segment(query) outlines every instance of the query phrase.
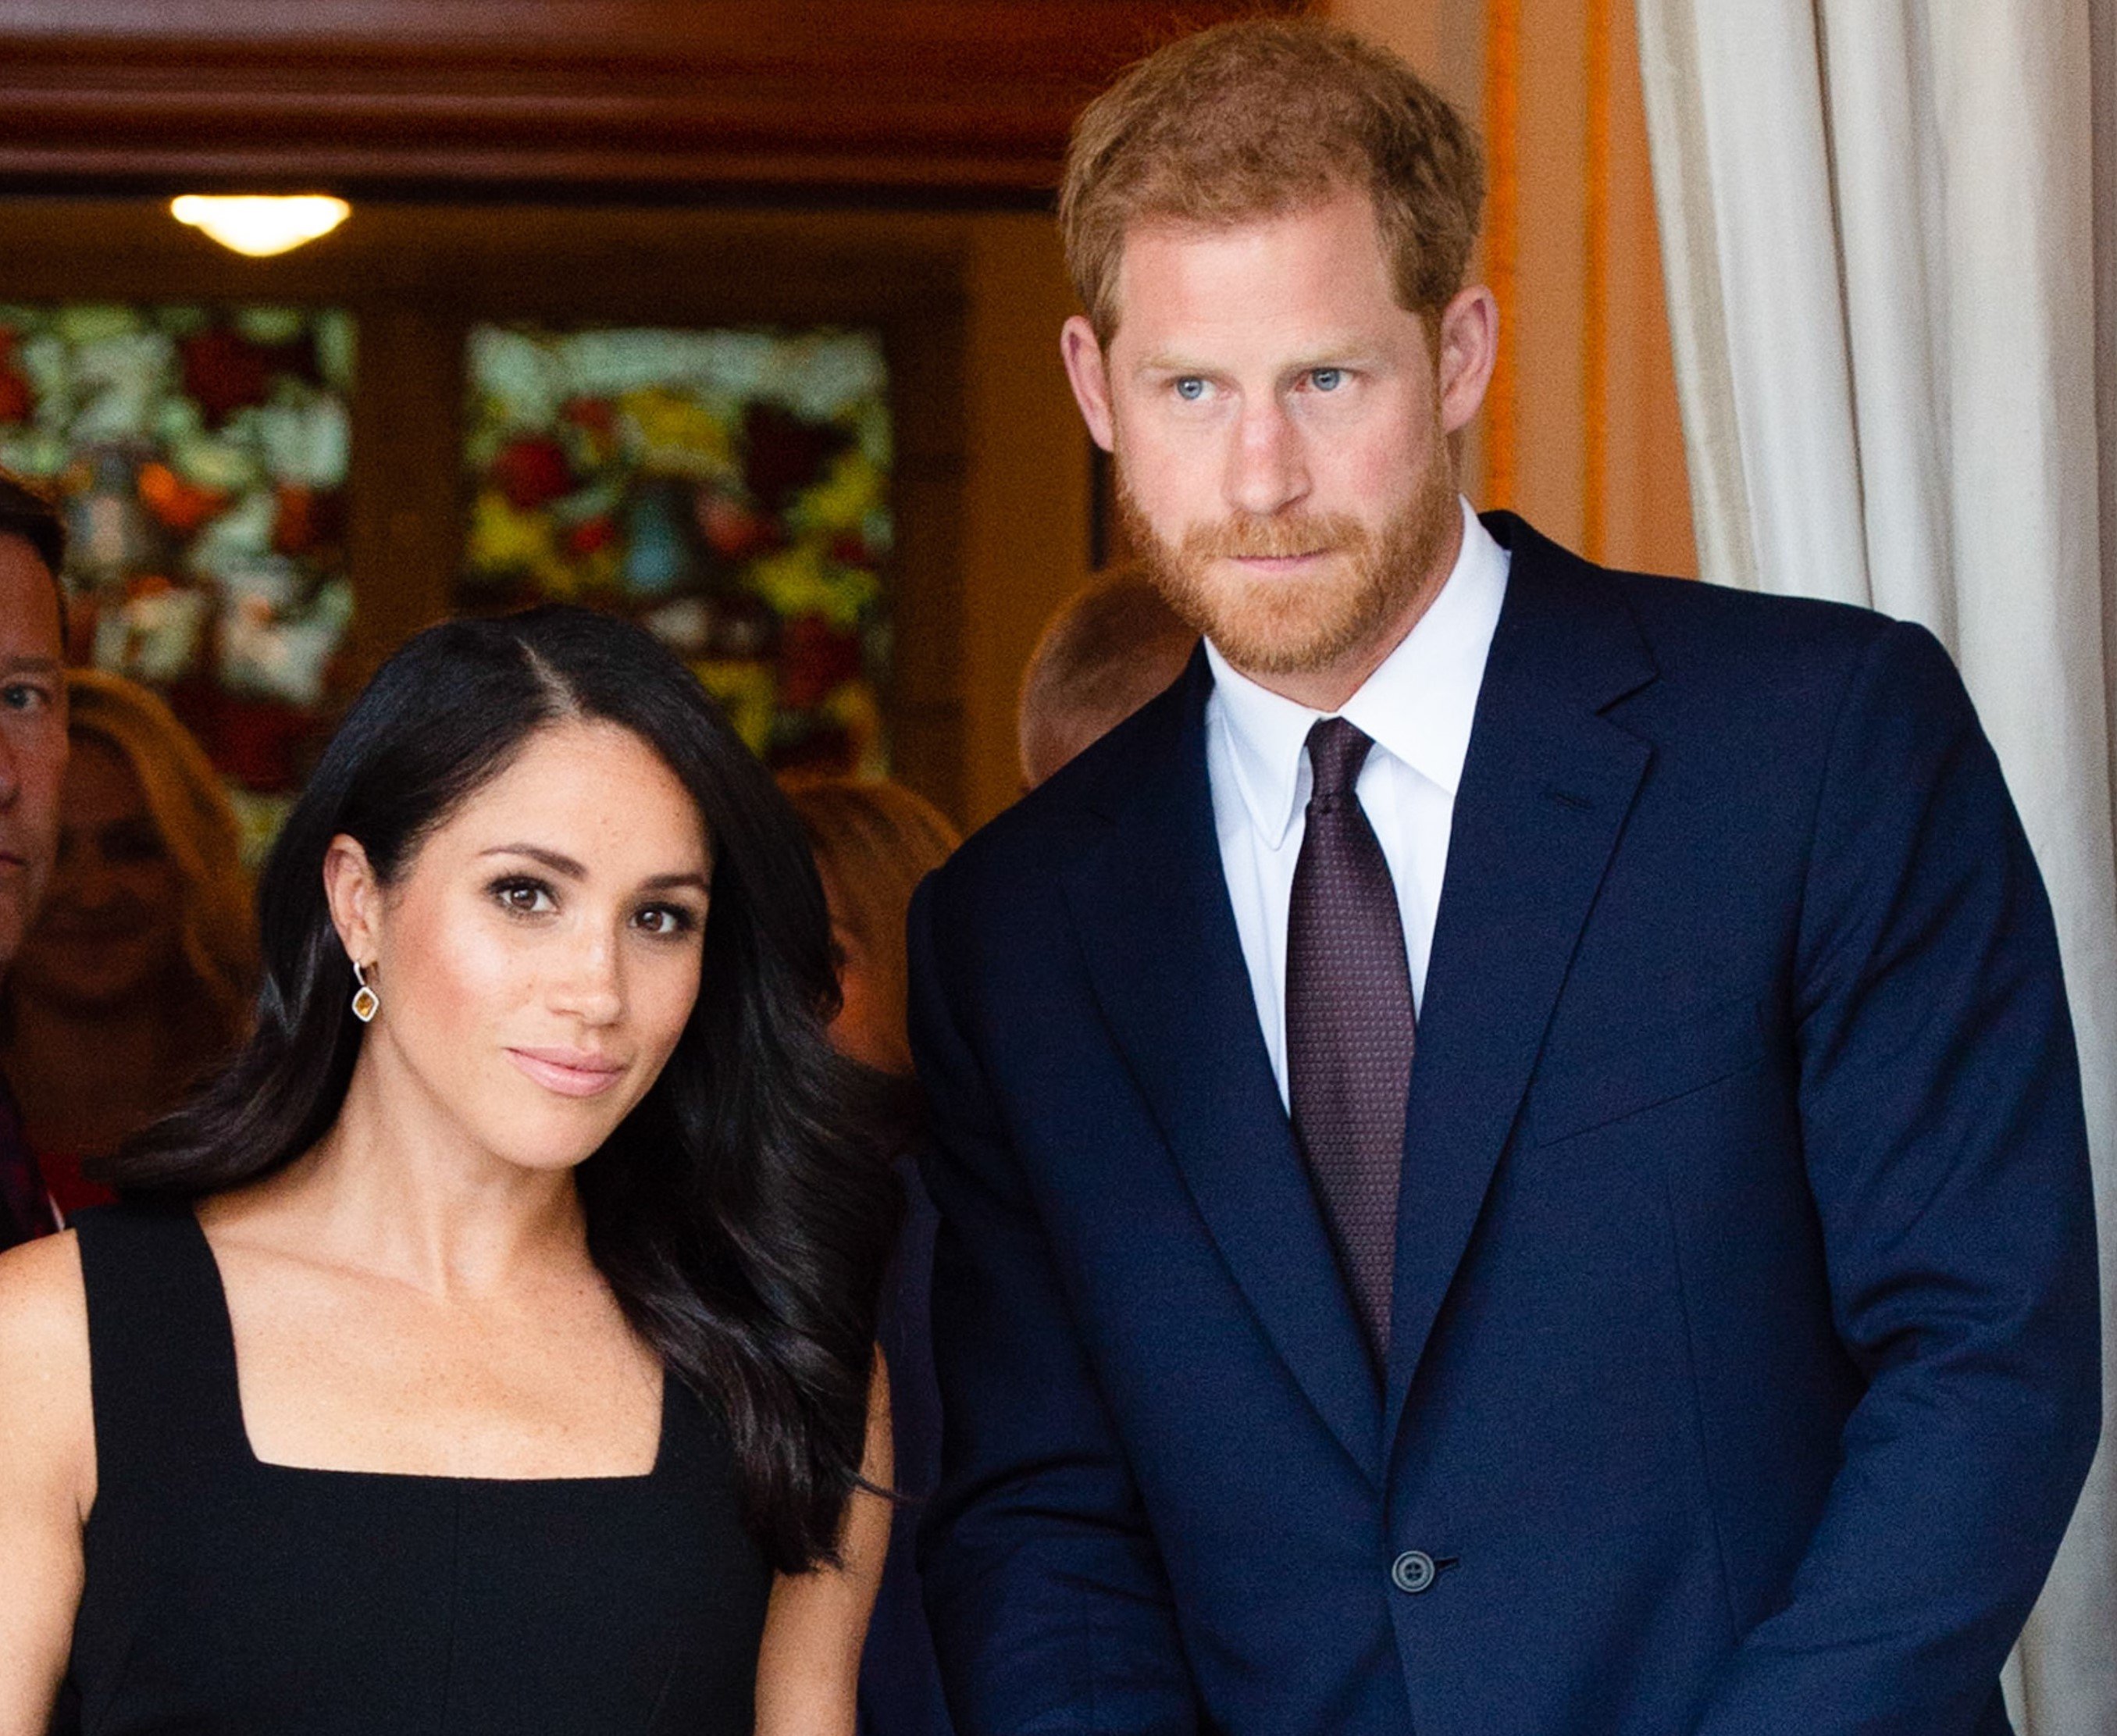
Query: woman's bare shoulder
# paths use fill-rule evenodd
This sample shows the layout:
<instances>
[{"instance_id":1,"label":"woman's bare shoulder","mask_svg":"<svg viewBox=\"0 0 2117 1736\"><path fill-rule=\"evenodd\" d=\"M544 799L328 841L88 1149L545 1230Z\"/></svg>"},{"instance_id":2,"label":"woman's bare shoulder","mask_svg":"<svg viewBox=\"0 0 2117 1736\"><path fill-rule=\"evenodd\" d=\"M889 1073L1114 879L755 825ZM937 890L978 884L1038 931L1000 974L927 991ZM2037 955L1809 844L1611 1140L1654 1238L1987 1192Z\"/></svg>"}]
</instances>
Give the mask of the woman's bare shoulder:
<instances>
[{"instance_id":1,"label":"woman's bare shoulder","mask_svg":"<svg viewBox=\"0 0 2117 1736\"><path fill-rule=\"evenodd\" d=\"M95 1498L96 1476L87 1310L76 1236L66 1231L0 1253L0 1485L16 1488L30 1503L48 1499L56 1512L84 1517Z\"/></svg>"},{"instance_id":2,"label":"woman's bare shoulder","mask_svg":"<svg viewBox=\"0 0 2117 1736\"><path fill-rule=\"evenodd\" d=\"M86 1304L76 1233L67 1230L28 1241L0 1254L0 1335L12 1339L21 1334L36 1335L57 1331L76 1333L85 1347Z\"/></svg>"},{"instance_id":3,"label":"woman's bare shoulder","mask_svg":"<svg viewBox=\"0 0 2117 1736\"><path fill-rule=\"evenodd\" d=\"M28 1242L0 1254L0 1412L48 1425L85 1422L88 1414L90 1362L86 1302L76 1236L69 1231Z\"/></svg>"}]
</instances>

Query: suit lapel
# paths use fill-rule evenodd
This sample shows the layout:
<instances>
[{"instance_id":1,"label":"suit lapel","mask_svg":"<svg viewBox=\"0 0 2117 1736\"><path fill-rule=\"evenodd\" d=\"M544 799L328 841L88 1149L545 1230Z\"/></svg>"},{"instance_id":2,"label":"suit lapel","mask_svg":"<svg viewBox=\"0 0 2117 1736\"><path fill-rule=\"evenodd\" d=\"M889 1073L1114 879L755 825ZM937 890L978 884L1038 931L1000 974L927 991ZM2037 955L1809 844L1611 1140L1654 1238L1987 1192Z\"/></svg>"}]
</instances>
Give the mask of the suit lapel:
<instances>
[{"instance_id":1,"label":"suit lapel","mask_svg":"<svg viewBox=\"0 0 2117 1736\"><path fill-rule=\"evenodd\" d=\"M1271 1073L1221 866L1205 760L1204 709L1211 676L1201 653L1182 682L1142 719L1137 752L1115 764L1104 781L1110 828L1067 872L1068 894L1099 1004L1229 1271L1309 1401L1355 1463L1380 1481L1379 1402L1374 1374Z\"/></svg>"},{"instance_id":2,"label":"suit lapel","mask_svg":"<svg viewBox=\"0 0 2117 1736\"><path fill-rule=\"evenodd\" d=\"M1490 528L1513 552L1508 593L1492 646L1453 817L1451 838L1419 1024L1400 1204L1383 1441L1395 1441L1414 1376L1468 1244L1524 1092L1569 964L1651 755L1647 744L1599 714L1603 709L1653 678L1653 665L1631 616L1606 575L1554 547L1509 516L1495 515Z\"/></svg>"}]
</instances>

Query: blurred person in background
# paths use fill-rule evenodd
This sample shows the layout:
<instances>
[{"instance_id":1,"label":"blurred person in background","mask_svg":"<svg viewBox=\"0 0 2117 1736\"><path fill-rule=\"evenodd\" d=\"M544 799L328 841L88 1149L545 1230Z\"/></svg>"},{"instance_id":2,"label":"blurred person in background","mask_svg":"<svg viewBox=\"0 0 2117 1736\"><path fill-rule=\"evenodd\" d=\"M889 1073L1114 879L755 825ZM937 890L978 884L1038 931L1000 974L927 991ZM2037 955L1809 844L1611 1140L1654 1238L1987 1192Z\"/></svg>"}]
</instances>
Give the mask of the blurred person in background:
<instances>
[{"instance_id":1,"label":"blurred person in background","mask_svg":"<svg viewBox=\"0 0 2117 1736\"><path fill-rule=\"evenodd\" d=\"M0 472L0 978L4 978L22 944L49 878L57 850L61 788L67 758L67 698L62 677L65 608L58 579L66 547L62 521L43 496ZM56 1228L56 1216L4 1081L0 1079L0 1249Z\"/></svg>"},{"instance_id":2,"label":"blurred person in background","mask_svg":"<svg viewBox=\"0 0 2117 1736\"><path fill-rule=\"evenodd\" d=\"M1024 789L1035 788L1064 764L1175 681L1198 644L1198 634L1170 607L1142 568L1128 566L1101 575L1057 611L1045 627L1025 672L1018 704L1018 741Z\"/></svg>"},{"instance_id":3,"label":"blurred person in background","mask_svg":"<svg viewBox=\"0 0 2117 1736\"><path fill-rule=\"evenodd\" d=\"M840 958L841 1008L830 1032L841 1050L883 1073L908 1078L912 1069L906 1032L906 987L904 920L912 892L923 875L947 859L961 838L948 820L924 798L895 782L823 778L787 779L786 792L810 840L829 905L833 943Z\"/></svg>"},{"instance_id":4,"label":"blurred person in background","mask_svg":"<svg viewBox=\"0 0 2117 1736\"><path fill-rule=\"evenodd\" d=\"M906 1032L906 916L916 884L953 852L960 835L935 807L900 784L833 778L791 783L787 792L812 845L828 903L842 1000L829 1032L842 1052L905 1082L906 1155L898 1164L908 1209L884 1295L879 1337L890 1374L898 1506L861 1669L859 1725L865 1736L946 1736L950 1729L918 1582L913 1545L920 1505L939 1481L939 1414L929 1329L931 1268L937 1216L908 1155L916 1099Z\"/></svg>"},{"instance_id":5,"label":"blurred person in background","mask_svg":"<svg viewBox=\"0 0 2117 1736\"><path fill-rule=\"evenodd\" d=\"M124 1138L172 1106L188 1080L239 1037L254 986L256 958L249 883L239 858L239 824L205 754L155 694L114 675L79 668L66 673L71 755L60 799L57 863L47 895L0 998L0 1068L14 1092L44 1180L62 1215L115 1196L82 1175L83 1163L113 1152Z\"/></svg>"}]
</instances>

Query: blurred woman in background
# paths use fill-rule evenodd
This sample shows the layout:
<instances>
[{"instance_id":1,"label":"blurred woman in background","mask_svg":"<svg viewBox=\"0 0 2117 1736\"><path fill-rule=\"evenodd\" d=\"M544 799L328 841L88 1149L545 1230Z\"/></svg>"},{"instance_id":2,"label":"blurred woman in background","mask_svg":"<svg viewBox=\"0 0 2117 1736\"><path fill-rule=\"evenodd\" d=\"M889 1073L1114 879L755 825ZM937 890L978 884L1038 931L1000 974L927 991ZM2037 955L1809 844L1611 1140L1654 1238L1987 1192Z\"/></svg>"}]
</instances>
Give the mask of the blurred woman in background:
<instances>
[{"instance_id":1,"label":"blurred woman in background","mask_svg":"<svg viewBox=\"0 0 2117 1736\"><path fill-rule=\"evenodd\" d=\"M122 678L93 670L68 671L70 762L62 790L59 852L50 889L0 1001L0 1065L21 1103L29 1142L62 1213L113 1197L81 1175L84 1161L103 1157L173 1103L187 1082L242 1034L257 967L250 883L240 861L238 823L204 753L156 695Z\"/></svg>"},{"instance_id":2,"label":"blurred woman in background","mask_svg":"<svg viewBox=\"0 0 2117 1736\"><path fill-rule=\"evenodd\" d=\"M788 793L810 841L828 904L842 1000L829 1033L841 1051L903 1082L906 1147L912 1143L916 1099L906 1028L906 913L917 883L951 854L961 838L947 819L921 797L896 783L829 779L791 783ZM918 1584L913 1545L920 1504L938 1483L940 1422L929 1337L929 1293L937 1215L906 1151L898 1166L908 1207L885 1290L879 1337L891 1374L895 1474L902 1500L894 1516L883 1577L860 1669L859 1711L862 1736L946 1736L950 1729Z\"/></svg>"},{"instance_id":3,"label":"blurred woman in background","mask_svg":"<svg viewBox=\"0 0 2117 1736\"><path fill-rule=\"evenodd\" d=\"M946 861L962 840L952 824L926 800L894 782L824 778L790 781L787 792L814 852L830 910L833 944L839 955L842 1005L830 1033L841 1050L882 1072L909 1078L913 1069L906 1032L906 959L905 925L912 893L926 874Z\"/></svg>"}]
</instances>

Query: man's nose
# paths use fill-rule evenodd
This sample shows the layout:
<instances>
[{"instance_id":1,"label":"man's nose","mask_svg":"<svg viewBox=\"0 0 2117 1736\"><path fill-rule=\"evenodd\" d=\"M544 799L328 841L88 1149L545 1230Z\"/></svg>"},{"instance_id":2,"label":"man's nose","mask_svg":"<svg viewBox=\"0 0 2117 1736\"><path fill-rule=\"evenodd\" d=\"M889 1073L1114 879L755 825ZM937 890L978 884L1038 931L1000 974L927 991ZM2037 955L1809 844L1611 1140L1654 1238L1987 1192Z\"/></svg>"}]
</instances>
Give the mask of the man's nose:
<instances>
[{"instance_id":1,"label":"man's nose","mask_svg":"<svg viewBox=\"0 0 2117 1736\"><path fill-rule=\"evenodd\" d=\"M1246 400L1236 427L1226 487L1228 504L1243 514L1261 517L1271 515L1298 502L1308 491L1309 482L1299 432L1275 396Z\"/></svg>"}]
</instances>

